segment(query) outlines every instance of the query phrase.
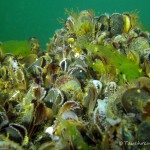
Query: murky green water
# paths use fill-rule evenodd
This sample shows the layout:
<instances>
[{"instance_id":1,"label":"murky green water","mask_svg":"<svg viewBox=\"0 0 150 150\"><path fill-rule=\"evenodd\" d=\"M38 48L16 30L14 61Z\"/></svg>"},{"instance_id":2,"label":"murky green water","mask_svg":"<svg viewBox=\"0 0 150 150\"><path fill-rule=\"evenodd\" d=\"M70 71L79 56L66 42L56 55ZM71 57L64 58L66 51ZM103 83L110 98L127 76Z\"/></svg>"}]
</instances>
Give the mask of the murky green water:
<instances>
[{"instance_id":1,"label":"murky green water","mask_svg":"<svg viewBox=\"0 0 150 150\"><path fill-rule=\"evenodd\" d=\"M144 26L149 27L150 25L150 11L149 7L150 1L148 0L54 0L14 0L0 0L0 41L15 40L25 40L32 36L35 36L39 38L41 42L43 48L45 48L45 45L47 41L48 43L50 37L54 34L55 30L61 27L62 25L58 22L58 18L64 18L66 17L65 12L65 8L69 8L67 9L73 8L75 9L78 8L80 12L80 10L89 9L93 9L96 13L98 15L102 13L108 13L110 14L116 12L124 12L133 11L137 10L139 12L140 18Z\"/></svg>"}]
</instances>

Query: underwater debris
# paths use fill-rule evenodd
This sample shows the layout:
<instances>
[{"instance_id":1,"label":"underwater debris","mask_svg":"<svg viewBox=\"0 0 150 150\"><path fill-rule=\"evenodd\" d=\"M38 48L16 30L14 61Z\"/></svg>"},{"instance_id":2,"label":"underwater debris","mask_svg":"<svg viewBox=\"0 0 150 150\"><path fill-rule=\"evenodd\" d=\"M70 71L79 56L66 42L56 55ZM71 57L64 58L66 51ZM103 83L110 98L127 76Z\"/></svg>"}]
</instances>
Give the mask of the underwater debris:
<instances>
[{"instance_id":1,"label":"underwater debris","mask_svg":"<svg viewBox=\"0 0 150 150\"><path fill-rule=\"evenodd\" d=\"M41 52L40 44L37 38L33 37L28 41L11 41L0 43L0 149L15 149L46 150L50 149L59 150L89 150L110 149L114 150L135 149L149 149L149 145L127 145L126 141L133 143L137 142L141 143L144 142L149 143L150 135L148 131L150 127L150 44L149 32L142 31L138 25L135 14L129 13L115 13L111 15L105 14L96 17L93 11L88 10L84 10L77 14L71 12L65 22L63 27L56 31L50 42L47 45L47 50Z\"/></svg>"}]
</instances>

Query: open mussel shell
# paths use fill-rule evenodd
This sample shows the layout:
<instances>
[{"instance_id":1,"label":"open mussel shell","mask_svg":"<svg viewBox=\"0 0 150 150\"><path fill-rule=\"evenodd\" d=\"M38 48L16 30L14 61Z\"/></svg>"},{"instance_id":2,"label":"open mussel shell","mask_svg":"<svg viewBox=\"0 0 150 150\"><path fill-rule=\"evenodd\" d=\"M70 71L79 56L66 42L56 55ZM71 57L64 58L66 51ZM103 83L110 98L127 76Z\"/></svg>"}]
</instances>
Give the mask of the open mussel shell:
<instances>
[{"instance_id":1,"label":"open mussel shell","mask_svg":"<svg viewBox=\"0 0 150 150\"><path fill-rule=\"evenodd\" d=\"M25 127L19 124L11 123L10 123L8 127L5 128L5 132L6 136L9 135L9 139L10 139L15 142L21 144L27 136L27 131Z\"/></svg>"},{"instance_id":2,"label":"open mussel shell","mask_svg":"<svg viewBox=\"0 0 150 150\"><path fill-rule=\"evenodd\" d=\"M41 100L45 97L46 93L46 92L45 88L40 85L36 84L38 83L35 83L31 84L29 89L27 93L23 99L23 105L29 105L32 101L33 99L37 99Z\"/></svg>"},{"instance_id":3,"label":"open mussel shell","mask_svg":"<svg viewBox=\"0 0 150 150\"><path fill-rule=\"evenodd\" d=\"M33 120L34 125L40 125L41 124L46 120L50 119L52 116L52 112L50 108L46 107L45 103L42 101L36 101L34 105L35 105L34 115Z\"/></svg>"},{"instance_id":4,"label":"open mussel shell","mask_svg":"<svg viewBox=\"0 0 150 150\"><path fill-rule=\"evenodd\" d=\"M94 84L95 81L91 80L93 81L89 82L89 83L85 88L85 93L84 98L82 102L82 105L88 110L88 114L93 114L93 110L96 104L99 92L98 89L99 88L95 86L97 86L96 83Z\"/></svg>"},{"instance_id":5,"label":"open mussel shell","mask_svg":"<svg viewBox=\"0 0 150 150\"><path fill-rule=\"evenodd\" d=\"M23 111L22 116L20 121L25 125L28 131L29 137L30 137L34 134L37 129L37 127L43 123L43 122L48 120L51 119L52 115L52 110L50 108L46 107L45 103L43 101L39 100L33 100L32 103L26 106L25 105L25 110Z\"/></svg>"},{"instance_id":6,"label":"open mussel shell","mask_svg":"<svg viewBox=\"0 0 150 150\"><path fill-rule=\"evenodd\" d=\"M4 104L4 108L6 112L8 119L11 120L13 119L14 120L18 117L18 113L17 110L18 112L17 107L19 102L15 99L13 100L7 100Z\"/></svg>"},{"instance_id":7,"label":"open mussel shell","mask_svg":"<svg viewBox=\"0 0 150 150\"><path fill-rule=\"evenodd\" d=\"M44 81L45 88L49 88L53 86L54 85L58 74L60 69L59 65L56 63L51 63L47 66L46 71Z\"/></svg>"},{"instance_id":8,"label":"open mussel shell","mask_svg":"<svg viewBox=\"0 0 150 150\"><path fill-rule=\"evenodd\" d=\"M88 78L87 71L85 68L78 66L74 67L73 67L68 70L69 75L73 76L79 80L81 82L79 83L84 83L84 81Z\"/></svg>"},{"instance_id":9,"label":"open mussel shell","mask_svg":"<svg viewBox=\"0 0 150 150\"><path fill-rule=\"evenodd\" d=\"M78 102L70 100L70 101L65 102L59 110L58 114L61 115L65 112L68 111L73 111L77 109L81 109L81 106Z\"/></svg>"},{"instance_id":10,"label":"open mussel shell","mask_svg":"<svg viewBox=\"0 0 150 150\"><path fill-rule=\"evenodd\" d=\"M58 88L63 92L67 99L68 101L69 99L76 100L74 99L78 100L76 99L80 100L79 96L80 98L81 86L81 85L79 81L75 78L71 76L65 75L64 76L60 76L59 79L58 77L55 84L57 88Z\"/></svg>"},{"instance_id":11,"label":"open mussel shell","mask_svg":"<svg viewBox=\"0 0 150 150\"><path fill-rule=\"evenodd\" d=\"M51 88L48 92L48 93L44 99L44 101L47 106L47 107L52 108L53 114L55 114L58 110L58 108L60 108L64 101L64 96L62 92L60 90L56 88Z\"/></svg>"}]
</instances>

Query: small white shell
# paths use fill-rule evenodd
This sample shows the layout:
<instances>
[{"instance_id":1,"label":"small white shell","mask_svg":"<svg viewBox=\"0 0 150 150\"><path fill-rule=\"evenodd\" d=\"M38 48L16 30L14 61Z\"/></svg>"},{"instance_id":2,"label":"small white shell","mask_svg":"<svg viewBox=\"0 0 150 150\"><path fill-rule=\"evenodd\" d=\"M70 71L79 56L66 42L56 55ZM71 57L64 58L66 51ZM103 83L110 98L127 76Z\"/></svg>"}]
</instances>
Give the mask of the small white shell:
<instances>
[{"instance_id":1,"label":"small white shell","mask_svg":"<svg viewBox=\"0 0 150 150\"><path fill-rule=\"evenodd\" d=\"M49 134L50 138L54 141L58 141L59 140L59 136L54 135L54 128L55 127L52 126L48 127L45 131L45 133Z\"/></svg>"}]
</instances>

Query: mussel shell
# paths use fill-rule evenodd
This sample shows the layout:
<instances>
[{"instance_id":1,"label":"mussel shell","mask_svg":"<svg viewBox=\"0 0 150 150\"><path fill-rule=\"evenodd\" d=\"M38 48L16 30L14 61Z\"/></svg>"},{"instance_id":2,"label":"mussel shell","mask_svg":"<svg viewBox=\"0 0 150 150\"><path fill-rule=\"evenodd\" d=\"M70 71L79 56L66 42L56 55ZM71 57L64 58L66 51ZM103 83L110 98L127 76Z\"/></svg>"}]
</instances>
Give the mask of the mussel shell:
<instances>
[{"instance_id":1,"label":"mussel shell","mask_svg":"<svg viewBox=\"0 0 150 150\"><path fill-rule=\"evenodd\" d=\"M141 89L145 90L145 91L150 93L150 78L146 77L139 77L139 78L135 80L135 83L136 87Z\"/></svg>"},{"instance_id":2,"label":"mussel shell","mask_svg":"<svg viewBox=\"0 0 150 150\"><path fill-rule=\"evenodd\" d=\"M5 128L5 134L10 136L8 137L13 141L17 143L20 143L20 145L23 141L25 137L26 135L27 137L27 131L25 127L21 125L12 123L11 122L7 128Z\"/></svg>"},{"instance_id":3,"label":"mussel shell","mask_svg":"<svg viewBox=\"0 0 150 150\"><path fill-rule=\"evenodd\" d=\"M64 101L64 95L63 94L59 89L55 88L51 88L48 92L48 93L44 99L44 101L47 107L52 108L54 115L57 111L59 107L60 108Z\"/></svg>"},{"instance_id":4,"label":"mussel shell","mask_svg":"<svg viewBox=\"0 0 150 150\"><path fill-rule=\"evenodd\" d=\"M84 83L82 82L84 81L88 78L87 73L85 69L83 71L83 69L79 67L75 67L73 68L72 68L68 71L70 74L71 75L78 79L80 82L80 83Z\"/></svg>"},{"instance_id":5,"label":"mussel shell","mask_svg":"<svg viewBox=\"0 0 150 150\"><path fill-rule=\"evenodd\" d=\"M75 99L77 98L77 94L79 94L79 90L81 93L81 85L79 81L75 78L71 76L65 75L67 76L63 75L65 76L60 76L58 79L57 77L56 84L55 83L56 87L60 89L64 94L68 100L71 99Z\"/></svg>"},{"instance_id":6,"label":"mussel shell","mask_svg":"<svg viewBox=\"0 0 150 150\"><path fill-rule=\"evenodd\" d=\"M136 51L137 52L138 52L141 56L144 50L149 48L150 47L149 44L148 39L147 39L143 37L136 37L138 38L134 38L131 42L129 46L129 49L132 50Z\"/></svg>"},{"instance_id":7,"label":"mussel shell","mask_svg":"<svg viewBox=\"0 0 150 150\"><path fill-rule=\"evenodd\" d=\"M150 99L150 94L142 89L134 88L132 88L128 90L123 94L122 98L121 102L122 100L122 104L124 108L127 113L144 113L144 107L146 104Z\"/></svg>"},{"instance_id":8,"label":"mussel shell","mask_svg":"<svg viewBox=\"0 0 150 150\"><path fill-rule=\"evenodd\" d=\"M124 22L123 15L118 13L114 13L116 14L112 14L110 18L110 30L111 36L118 35L118 34L122 34L124 26Z\"/></svg>"},{"instance_id":9,"label":"mussel shell","mask_svg":"<svg viewBox=\"0 0 150 150\"><path fill-rule=\"evenodd\" d=\"M109 16L106 14L104 14L100 16L97 21L97 26L98 30L104 31L109 29L109 21L110 23Z\"/></svg>"}]
</instances>

